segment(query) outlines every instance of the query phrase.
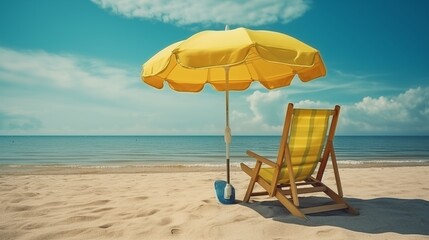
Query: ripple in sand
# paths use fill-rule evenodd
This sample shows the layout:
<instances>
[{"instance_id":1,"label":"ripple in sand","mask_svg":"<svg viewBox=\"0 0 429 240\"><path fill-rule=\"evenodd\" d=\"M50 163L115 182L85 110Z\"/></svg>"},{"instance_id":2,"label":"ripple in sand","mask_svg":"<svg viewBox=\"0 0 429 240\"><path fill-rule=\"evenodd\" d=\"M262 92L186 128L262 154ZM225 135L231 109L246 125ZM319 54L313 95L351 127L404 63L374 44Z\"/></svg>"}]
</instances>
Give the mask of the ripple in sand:
<instances>
[{"instance_id":1,"label":"ripple in sand","mask_svg":"<svg viewBox=\"0 0 429 240\"><path fill-rule=\"evenodd\" d=\"M108 223L110 224L106 224L99 226L99 228L106 229L112 226L114 224Z\"/></svg>"},{"instance_id":2,"label":"ripple in sand","mask_svg":"<svg viewBox=\"0 0 429 240\"><path fill-rule=\"evenodd\" d=\"M153 209L148 212L146 211L137 215L136 217L144 217L153 215L157 213L158 212L160 211L157 209Z\"/></svg>"},{"instance_id":3,"label":"ripple in sand","mask_svg":"<svg viewBox=\"0 0 429 240\"><path fill-rule=\"evenodd\" d=\"M323 229L325 230L320 230L315 233L319 236L325 236L323 237L327 236L325 237L329 236L333 236L333 230L331 229Z\"/></svg>"},{"instance_id":4,"label":"ripple in sand","mask_svg":"<svg viewBox=\"0 0 429 240\"><path fill-rule=\"evenodd\" d=\"M31 230L41 228L45 226L45 224L41 223L30 223L25 225L21 228L27 230Z\"/></svg>"},{"instance_id":5,"label":"ripple in sand","mask_svg":"<svg viewBox=\"0 0 429 240\"><path fill-rule=\"evenodd\" d=\"M28 211L34 209L34 207L32 206L23 205L21 206L10 206L6 207L6 211L13 212L17 212Z\"/></svg>"},{"instance_id":6,"label":"ripple in sand","mask_svg":"<svg viewBox=\"0 0 429 240\"><path fill-rule=\"evenodd\" d=\"M91 221L96 220L100 218L100 216L72 216L74 217L69 217L66 221L67 223L76 222L87 221Z\"/></svg>"},{"instance_id":7,"label":"ripple in sand","mask_svg":"<svg viewBox=\"0 0 429 240\"><path fill-rule=\"evenodd\" d=\"M12 200L11 199L10 203L19 203L24 200L26 199L22 198L17 198Z\"/></svg>"},{"instance_id":8,"label":"ripple in sand","mask_svg":"<svg viewBox=\"0 0 429 240\"><path fill-rule=\"evenodd\" d=\"M131 200L145 200L149 198L146 196L141 196L139 197L135 197Z\"/></svg>"},{"instance_id":9,"label":"ripple in sand","mask_svg":"<svg viewBox=\"0 0 429 240\"><path fill-rule=\"evenodd\" d=\"M72 207L78 207L76 206L80 207L87 206L92 206L103 205L111 201L109 200L99 200L95 201L87 203L79 204Z\"/></svg>"},{"instance_id":10,"label":"ripple in sand","mask_svg":"<svg viewBox=\"0 0 429 240\"><path fill-rule=\"evenodd\" d=\"M92 213L97 213L107 211L109 211L115 208L109 207L108 208L104 208L93 210Z\"/></svg>"},{"instance_id":11,"label":"ripple in sand","mask_svg":"<svg viewBox=\"0 0 429 240\"><path fill-rule=\"evenodd\" d=\"M26 197L34 197L40 194L38 193L29 192L27 193L22 194Z\"/></svg>"},{"instance_id":12,"label":"ripple in sand","mask_svg":"<svg viewBox=\"0 0 429 240\"><path fill-rule=\"evenodd\" d=\"M164 218L158 223L161 225L166 225L172 222L172 219L170 218Z\"/></svg>"}]
</instances>

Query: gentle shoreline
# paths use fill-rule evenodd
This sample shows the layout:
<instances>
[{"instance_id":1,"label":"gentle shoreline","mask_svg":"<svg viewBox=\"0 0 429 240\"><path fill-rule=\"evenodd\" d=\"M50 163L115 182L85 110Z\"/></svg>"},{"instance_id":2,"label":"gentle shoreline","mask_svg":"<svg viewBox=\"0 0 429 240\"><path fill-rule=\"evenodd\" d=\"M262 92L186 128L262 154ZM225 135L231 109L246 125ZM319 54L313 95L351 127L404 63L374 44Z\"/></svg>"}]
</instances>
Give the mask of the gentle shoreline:
<instances>
[{"instance_id":1,"label":"gentle shoreline","mask_svg":"<svg viewBox=\"0 0 429 240\"><path fill-rule=\"evenodd\" d=\"M49 175L53 174L57 175L78 174L118 174L157 173L191 172L226 172L225 165L214 165L210 166L200 165L122 165L96 165L98 166L90 165L31 165L27 164L23 165L18 165L0 164L0 175ZM392 162L366 163L350 164L340 163L338 164L341 169L346 168L381 168L404 167L410 167L429 166L429 162L398 162L390 161ZM241 171L240 167L236 165L231 165L231 171ZM246 164L251 165L247 161ZM328 168L330 168L330 164L328 164Z\"/></svg>"}]
</instances>

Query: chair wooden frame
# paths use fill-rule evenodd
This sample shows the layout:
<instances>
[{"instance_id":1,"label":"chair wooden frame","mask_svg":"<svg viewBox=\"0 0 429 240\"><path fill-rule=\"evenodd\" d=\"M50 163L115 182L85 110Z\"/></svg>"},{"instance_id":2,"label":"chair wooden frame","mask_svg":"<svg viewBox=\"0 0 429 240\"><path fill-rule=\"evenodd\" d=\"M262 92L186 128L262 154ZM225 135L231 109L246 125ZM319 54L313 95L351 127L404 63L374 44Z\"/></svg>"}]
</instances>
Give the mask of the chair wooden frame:
<instances>
[{"instance_id":1,"label":"chair wooden frame","mask_svg":"<svg viewBox=\"0 0 429 240\"><path fill-rule=\"evenodd\" d=\"M294 112L294 107L292 103L289 103L285 119L285 123L282 134L277 162L274 162L255 153L249 150L246 153L257 161L253 169L241 162L241 169L251 177L243 202L248 202L251 196L269 195L271 197L276 197L284 207L288 209L292 215L306 219L305 214L308 214L343 209L347 210L350 214L357 215L360 213L347 203L343 198L343 194L333 142L335 131L337 125L340 108L338 104L331 112L332 115L329 128L326 142L323 153L321 156L316 177L309 176L302 181L295 181L289 148L289 138L290 128ZM304 208L300 206L298 195L303 194L314 193L315 192L323 192L333 200L333 204L310 207ZM337 193L322 182L323 175L329 158L331 159L333 169L337 188ZM263 163L274 169L271 183L259 175ZM290 181L286 184L280 184L279 181L280 172L285 163L287 167ZM257 183L266 190L262 192L253 192L255 183Z\"/></svg>"}]
</instances>

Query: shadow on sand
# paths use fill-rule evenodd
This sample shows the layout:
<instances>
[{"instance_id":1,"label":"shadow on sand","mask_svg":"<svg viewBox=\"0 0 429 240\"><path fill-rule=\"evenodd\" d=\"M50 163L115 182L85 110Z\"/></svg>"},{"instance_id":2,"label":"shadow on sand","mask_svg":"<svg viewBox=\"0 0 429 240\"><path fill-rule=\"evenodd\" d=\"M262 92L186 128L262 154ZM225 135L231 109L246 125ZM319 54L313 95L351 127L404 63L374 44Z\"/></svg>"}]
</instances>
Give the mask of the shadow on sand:
<instances>
[{"instance_id":1,"label":"shadow on sand","mask_svg":"<svg viewBox=\"0 0 429 240\"><path fill-rule=\"evenodd\" d=\"M239 203L244 206L253 209L265 218L270 218L276 221L307 226L333 226L364 233L381 233L392 232L402 234L412 234L429 235L429 202L424 200L416 199L377 198L375 199L363 199L345 198L348 203L359 210L360 216L353 216L344 211L337 211L308 215L308 221L302 220L293 216L277 201L266 200L262 201L257 200L251 203ZM319 203L326 199L319 197L308 197L300 199L302 206L309 205L315 205L312 203Z\"/></svg>"}]
</instances>

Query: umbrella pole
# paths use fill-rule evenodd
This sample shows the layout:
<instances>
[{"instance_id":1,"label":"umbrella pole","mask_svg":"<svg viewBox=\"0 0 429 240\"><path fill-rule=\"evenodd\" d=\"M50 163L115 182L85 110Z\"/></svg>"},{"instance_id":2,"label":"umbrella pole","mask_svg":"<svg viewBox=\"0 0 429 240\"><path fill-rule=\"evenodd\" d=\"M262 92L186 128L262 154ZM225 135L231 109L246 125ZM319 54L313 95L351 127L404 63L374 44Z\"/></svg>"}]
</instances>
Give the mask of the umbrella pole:
<instances>
[{"instance_id":1,"label":"umbrella pole","mask_svg":"<svg viewBox=\"0 0 429 240\"><path fill-rule=\"evenodd\" d=\"M224 197L225 199L235 201L234 197L231 199L234 190L230 183L230 156L229 149L231 141L231 131L229 125L229 69L230 71L229 66L227 66L223 69L225 69L225 77L226 83L225 87L226 109L226 124L225 133L226 155L227 179L227 182L225 186L224 193Z\"/></svg>"},{"instance_id":2,"label":"umbrella pole","mask_svg":"<svg viewBox=\"0 0 429 240\"><path fill-rule=\"evenodd\" d=\"M230 183L230 149L229 149L231 141L231 131L229 125L229 70L230 70L229 66L224 66L225 74L225 102L226 106L225 110L226 114L226 125L224 135L225 144L226 148L226 157L227 177L227 181L215 181L214 185L215 191L216 196L219 202L223 204L235 204L235 190Z\"/></svg>"},{"instance_id":3,"label":"umbrella pole","mask_svg":"<svg viewBox=\"0 0 429 240\"><path fill-rule=\"evenodd\" d=\"M231 141L231 131L229 125L229 73L230 67L228 66L224 66L225 72L225 83L226 81L225 90L226 116L225 140L226 146L226 155L227 175L227 182L229 186L230 184L230 163L229 148ZM229 26L225 24L225 31L229 31Z\"/></svg>"},{"instance_id":4,"label":"umbrella pole","mask_svg":"<svg viewBox=\"0 0 429 240\"><path fill-rule=\"evenodd\" d=\"M227 178L227 183L230 184L230 152L231 134L231 130L229 124L229 68L227 65L225 68L225 77L226 81L225 92L225 100L226 108L225 106L226 112L226 124L225 133L226 153L226 158Z\"/></svg>"}]
</instances>

